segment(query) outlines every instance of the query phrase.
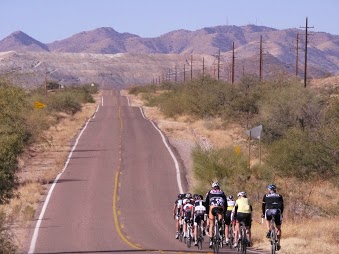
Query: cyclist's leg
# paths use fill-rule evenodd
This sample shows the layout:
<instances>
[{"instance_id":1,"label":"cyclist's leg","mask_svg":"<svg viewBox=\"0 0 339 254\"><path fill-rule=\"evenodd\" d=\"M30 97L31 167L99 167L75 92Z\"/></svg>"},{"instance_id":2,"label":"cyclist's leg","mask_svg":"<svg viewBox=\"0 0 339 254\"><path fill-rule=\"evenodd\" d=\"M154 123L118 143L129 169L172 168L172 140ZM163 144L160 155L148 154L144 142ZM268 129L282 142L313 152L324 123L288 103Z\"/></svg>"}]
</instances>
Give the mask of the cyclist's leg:
<instances>
[{"instance_id":1,"label":"cyclist's leg","mask_svg":"<svg viewBox=\"0 0 339 254\"><path fill-rule=\"evenodd\" d=\"M267 230L266 237L269 238L270 238L270 222L272 218L272 216L270 212L271 211L267 209L265 212L265 221L266 227L268 231Z\"/></svg>"},{"instance_id":2,"label":"cyclist's leg","mask_svg":"<svg viewBox=\"0 0 339 254\"><path fill-rule=\"evenodd\" d=\"M209 233L208 231L210 240L209 243L209 247L212 248L212 243L213 245L212 239L213 239L214 223L214 217L211 212L210 212L208 220L209 220Z\"/></svg>"},{"instance_id":3,"label":"cyclist's leg","mask_svg":"<svg viewBox=\"0 0 339 254\"><path fill-rule=\"evenodd\" d=\"M213 237L214 223L215 217L212 213L212 211L214 207L215 206L211 206L210 208L209 215L209 237L211 238Z\"/></svg>"},{"instance_id":4,"label":"cyclist's leg","mask_svg":"<svg viewBox=\"0 0 339 254\"><path fill-rule=\"evenodd\" d=\"M196 243L197 243L198 235L198 221L200 224L198 216L195 215L194 218L194 238Z\"/></svg>"},{"instance_id":5,"label":"cyclist's leg","mask_svg":"<svg viewBox=\"0 0 339 254\"><path fill-rule=\"evenodd\" d=\"M240 228L240 224L238 220L236 220L235 233L234 242L234 246L236 247L238 243Z\"/></svg>"},{"instance_id":6,"label":"cyclist's leg","mask_svg":"<svg viewBox=\"0 0 339 254\"><path fill-rule=\"evenodd\" d=\"M183 227L184 237L187 237L187 224L186 217L184 217L183 222Z\"/></svg>"},{"instance_id":7,"label":"cyclist's leg","mask_svg":"<svg viewBox=\"0 0 339 254\"><path fill-rule=\"evenodd\" d=\"M231 224L230 215L231 217L231 211L226 211L225 216L225 238L226 244L227 244L230 238L229 232L229 228Z\"/></svg>"},{"instance_id":8,"label":"cyclist's leg","mask_svg":"<svg viewBox=\"0 0 339 254\"><path fill-rule=\"evenodd\" d=\"M247 217L245 223L246 227L247 237L249 244L250 247L251 243L251 220L252 222L251 214L247 215Z\"/></svg>"}]
</instances>

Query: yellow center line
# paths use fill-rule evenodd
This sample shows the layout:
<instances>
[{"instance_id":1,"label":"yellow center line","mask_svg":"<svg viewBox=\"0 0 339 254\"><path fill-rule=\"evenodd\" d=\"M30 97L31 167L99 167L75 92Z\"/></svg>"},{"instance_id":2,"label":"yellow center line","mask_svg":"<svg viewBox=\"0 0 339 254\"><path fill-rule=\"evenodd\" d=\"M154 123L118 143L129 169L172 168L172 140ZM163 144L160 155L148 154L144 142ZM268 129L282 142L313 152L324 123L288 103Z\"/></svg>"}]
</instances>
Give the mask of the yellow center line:
<instances>
[{"instance_id":1,"label":"yellow center line","mask_svg":"<svg viewBox=\"0 0 339 254\"><path fill-rule=\"evenodd\" d=\"M119 176L121 172L120 170L121 168L121 137L120 140L120 149L119 153L120 153L119 163L118 167L116 171L114 188L113 197L113 213L115 225L116 230L121 239L127 244L133 248L138 249L142 249L141 247L134 244L129 241L124 235L121 231L121 228L124 228L124 226L122 223L119 227L118 214L119 213L120 214L122 212L117 210L117 201L121 199L118 196L118 189L121 185L119 181ZM120 122L120 131L122 131L122 127L121 110L120 105L119 107L118 115Z\"/></svg>"}]
</instances>

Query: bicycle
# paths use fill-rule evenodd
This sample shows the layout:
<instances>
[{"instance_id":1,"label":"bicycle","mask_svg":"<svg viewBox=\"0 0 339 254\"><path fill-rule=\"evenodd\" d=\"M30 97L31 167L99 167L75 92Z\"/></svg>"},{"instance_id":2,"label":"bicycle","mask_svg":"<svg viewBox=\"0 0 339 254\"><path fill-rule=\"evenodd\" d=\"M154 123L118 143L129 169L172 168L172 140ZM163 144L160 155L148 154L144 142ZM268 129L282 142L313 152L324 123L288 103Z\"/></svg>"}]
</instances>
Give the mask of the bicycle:
<instances>
[{"instance_id":1,"label":"bicycle","mask_svg":"<svg viewBox=\"0 0 339 254\"><path fill-rule=\"evenodd\" d=\"M214 253L219 253L219 248L222 247L223 243L222 242L222 236L220 235L220 231L219 222L220 224L219 216L217 215L222 214L223 210L221 207L215 207L213 212L213 209L212 212L215 217L214 232L214 233L212 241L213 241L213 249Z\"/></svg>"},{"instance_id":2,"label":"bicycle","mask_svg":"<svg viewBox=\"0 0 339 254\"><path fill-rule=\"evenodd\" d=\"M197 244L198 249L200 249L201 251L202 247L202 244L204 240L202 229L200 222L197 226L197 238L198 246Z\"/></svg>"},{"instance_id":3,"label":"bicycle","mask_svg":"<svg viewBox=\"0 0 339 254\"><path fill-rule=\"evenodd\" d=\"M229 243L228 243L231 250L233 248L234 240L234 234L233 225L232 221L229 225L228 231L229 235Z\"/></svg>"},{"instance_id":4,"label":"bicycle","mask_svg":"<svg viewBox=\"0 0 339 254\"><path fill-rule=\"evenodd\" d=\"M184 232L183 231L183 227L182 220L180 220L179 235L178 240L179 238L180 243L181 242L183 241Z\"/></svg>"},{"instance_id":5,"label":"bicycle","mask_svg":"<svg viewBox=\"0 0 339 254\"><path fill-rule=\"evenodd\" d=\"M246 229L245 223L246 222L242 221L240 223L240 237L238 241L238 253L240 250L242 254L245 254L247 249L248 243Z\"/></svg>"},{"instance_id":6,"label":"bicycle","mask_svg":"<svg viewBox=\"0 0 339 254\"><path fill-rule=\"evenodd\" d=\"M187 247L190 248L192 243L193 238L192 227L192 221L190 220L188 221L187 222L187 231L188 233L186 241Z\"/></svg>"},{"instance_id":7,"label":"bicycle","mask_svg":"<svg viewBox=\"0 0 339 254\"><path fill-rule=\"evenodd\" d=\"M278 249L278 241L276 229L275 224L275 219L273 215L272 218L270 221L270 236L271 250L271 254L275 254Z\"/></svg>"}]
</instances>

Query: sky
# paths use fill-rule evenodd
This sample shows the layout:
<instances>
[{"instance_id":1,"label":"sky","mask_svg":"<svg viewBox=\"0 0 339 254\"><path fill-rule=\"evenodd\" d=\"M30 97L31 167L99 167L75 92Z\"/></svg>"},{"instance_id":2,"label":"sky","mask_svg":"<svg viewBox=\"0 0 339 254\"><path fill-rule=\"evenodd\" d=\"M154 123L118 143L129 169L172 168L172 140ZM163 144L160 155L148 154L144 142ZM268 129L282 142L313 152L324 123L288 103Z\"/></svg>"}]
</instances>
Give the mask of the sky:
<instances>
[{"instance_id":1,"label":"sky","mask_svg":"<svg viewBox=\"0 0 339 254\"><path fill-rule=\"evenodd\" d=\"M166 0L39 0L0 0L0 40L19 30L39 41L45 43L49 43L67 38L77 33L103 27L111 27L118 32L135 34L147 38L157 37L171 31L182 29L193 31L207 27L223 25L230 25L243 26L251 24L281 29L305 27L306 17L308 17L309 26L315 26L309 31L324 32L339 35L339 0Z\"/></svg>"}]
</instances>

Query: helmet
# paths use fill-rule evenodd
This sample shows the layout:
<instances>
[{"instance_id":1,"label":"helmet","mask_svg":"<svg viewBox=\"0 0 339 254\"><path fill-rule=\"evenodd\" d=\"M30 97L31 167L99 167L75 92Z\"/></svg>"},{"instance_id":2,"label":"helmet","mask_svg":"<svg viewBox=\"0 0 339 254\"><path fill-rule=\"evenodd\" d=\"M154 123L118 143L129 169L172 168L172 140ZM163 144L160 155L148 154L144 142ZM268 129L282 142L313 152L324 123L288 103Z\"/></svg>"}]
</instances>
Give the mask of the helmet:
<instances>
[{"instance_id":1,"label":"helmet","mask_svg":"<svg viewBox=\"0 0 339 254\"><path fill-rule=\"evenodd\" d=\"M220 187L219 183L217 182L213 182L212 184L212 188Z\"/></svg>"},{"instance_id":2,"label":"helmet","mask_svg":"<svg viewBox=\"0 0 339 254\"><path fill-rule=\"evenodd\" d=\"M247 195L247 193L245 192L239 192L237 195L238 197L243 196L241 197L246 197Z\"/></svg>"},{"instance_id":3,"label":"helmet","mask_svg":"<svg viewBox=\"0 0 339 254\"><path fill-rule=\"evenodd\" d=\"M193 196L195 200L198 200L202 199L202 195L197 194L193 194L195 195Z\"/></svg>"},{"instance_id":4,"label":"helmet","mask_svg":"<svg viewBox=\"0 0 339 254\"><path fill-rule=\"evenodd\" d=\"M190 200L188 199L184 199L183 202L184 206L185 205L188 203L190 203Z\"/></svg>"},{"instance_id":5,"label":"helmet","mask_svg":"<svg viewBox=\"0 0 339 254\"><path fill-rule=\"evenodd\" d=\"M276 185L272 184L269 184L267 188L267 189L272 191L276 191L277 188Z\"/></svg>"},{"instance_id":6,"label":"helmet","mask_svg":"<svg viewBox=\"0 0 339 254\"><path fill-rule=\"evenodd\" d=\"M185 197L188 199L192 198L192 194L190 193L186 193Z\"/></svg>"},{"instance_id":7,"label":"helmet","mask_svg":"<svg viewBox=\"0 0 339 254\"><path fill-rule=\"evenodd\" d=\"M203 195L200 194L199 197L199 199L203 200Z\"/></svg>"},{"instance_id":8,"label":"helmet","mask_svg":"<svg viewBox=\"0 0 339 254\"><path fill-rule=\"evenodd\" d=\"M229 200L233 200L234 197L231 195L226 198Z\"/></svg>"},{"instance_id":9,"label":"helmet","mask_svg":"<svg viewBox=\"0 0 339 254\"><path fill-rule=\"evenodd\" d=\"M182 198L182 194L178 194L177 198L180 199Z\"/></svg>"}]
</instances>

